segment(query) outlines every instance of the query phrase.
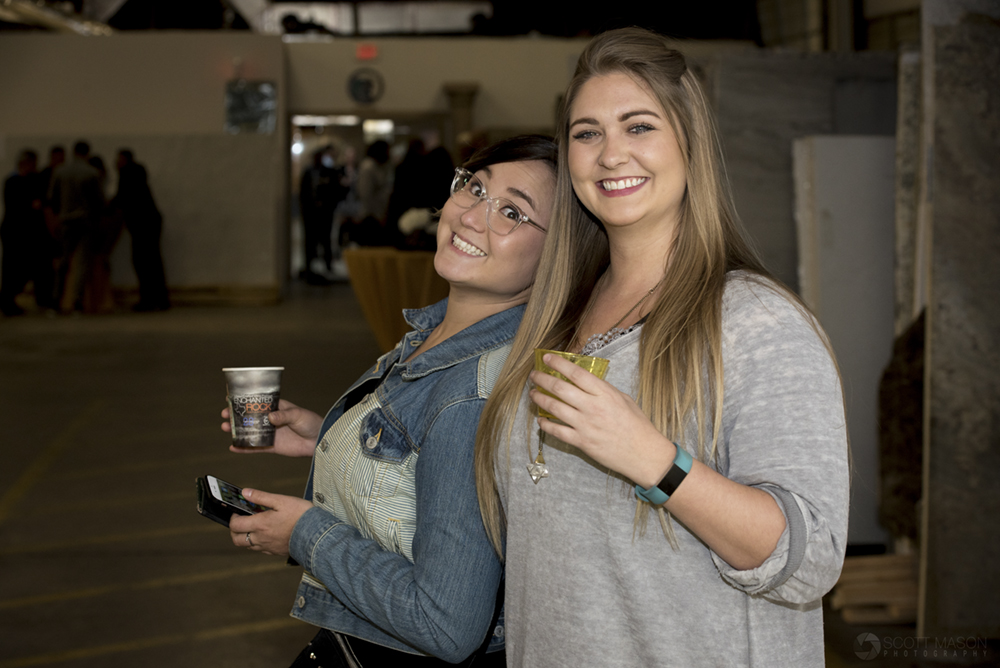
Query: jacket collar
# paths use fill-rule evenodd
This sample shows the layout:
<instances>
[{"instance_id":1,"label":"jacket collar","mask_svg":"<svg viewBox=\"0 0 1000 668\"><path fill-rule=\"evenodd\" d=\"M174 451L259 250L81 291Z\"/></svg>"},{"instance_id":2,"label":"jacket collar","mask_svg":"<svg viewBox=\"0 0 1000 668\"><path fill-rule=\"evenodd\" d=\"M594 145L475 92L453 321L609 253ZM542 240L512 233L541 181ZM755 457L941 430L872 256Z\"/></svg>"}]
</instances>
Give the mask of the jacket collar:
<instances>
[{"instance_id":1,"label":"jacket collar","mask_svg":"<svg viewBox=\"0 0 1000 668\"><path fill-rule=\"evenodd\" d=\"M481 320L420 355L411 362L403 365L401 372L404 379L412 379L425 376L433 372L459 363L467 359L477 357L488 351L498 348L512 341L527 305L522 304L505 310ZM404 309L403 313L405 321L415 330L406 334L399 350L401 355L407 355L416 347L410 342L422 340L443 321L449 300L445 299L435 304L421 309Z\"/></svg>"}]
</instances>

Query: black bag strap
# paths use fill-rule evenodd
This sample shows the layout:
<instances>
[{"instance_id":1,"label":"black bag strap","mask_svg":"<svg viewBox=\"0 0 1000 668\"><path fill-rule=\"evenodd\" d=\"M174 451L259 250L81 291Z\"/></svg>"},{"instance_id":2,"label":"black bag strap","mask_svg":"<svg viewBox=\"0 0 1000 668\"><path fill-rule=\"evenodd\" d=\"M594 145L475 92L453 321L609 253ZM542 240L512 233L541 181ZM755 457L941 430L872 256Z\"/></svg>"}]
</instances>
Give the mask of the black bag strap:
<instances>
[{"instance_id":1,"label":"black bag strap","mask_svg":"<svg viewBox=\"0 0 1000 668\"><path fill-rule=\"evenodd\" d=\"M387 364L385 369L380 376L370 378L353 389L345 396L343 412L345 413L351 408L358 403L367 395L375 391L384 380L395 365L395 363L391 364Z\"/></svg>"}]
</instances>

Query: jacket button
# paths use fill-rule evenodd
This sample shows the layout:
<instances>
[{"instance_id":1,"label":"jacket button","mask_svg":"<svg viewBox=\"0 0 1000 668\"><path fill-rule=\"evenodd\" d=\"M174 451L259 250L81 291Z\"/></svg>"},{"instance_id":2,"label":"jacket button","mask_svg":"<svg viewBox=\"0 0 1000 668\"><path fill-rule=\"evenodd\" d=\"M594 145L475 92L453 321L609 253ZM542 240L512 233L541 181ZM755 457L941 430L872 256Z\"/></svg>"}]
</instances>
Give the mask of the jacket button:
<instances>
[{"instance_id":1,"label":"jacket button","mask_svg":"<svg viewBox=\"0 0 1000 668\"><path fill-rule=\"evenodd\" d=\"M501 639L503 638L505 633L503 625L499 625L495 628L494 632L494 636L497 638Z\"/></svg>"},{"instance_id":2,"label":"jacket button","mask_svg":"<svg viewBox=\"0 0 1000 668\"><path fill-rule=\"evenodd\" d=\"M365 447L370 450L375 449L378 443L378 439L374 436L370 436L365 443Z\"/></svg>"},{"instance_id":3,"label":"jacket button","mask_svg":"<svg viewBox=\"0 0 1000 668\"><path fill-rule=\"evenodd\" d=\"M371 394L369 393L364 396L361 402L362 403L367 403L369 402L371 398Z\"/></svg>"},{"instance_id":4,"label":"jacket button","mask_svg":"<svg viewBox=\"0 0 1000 668\"><path fill-rule=\"evenodd\" d=\"M321 493L316 493L315 495L315 499L317 503L321 504L325 503L325 496Z\"/></svg>"},{"instance_id":5,"label":"jacket button","mask_svg":"<svg viewBox=\"0 0 1000 668\"><path fill-rule=\"evenodd\" d=\"M297 604L300 609L305 607L306 603L306 598L305 600L304 596L300 596L297 601Z\"/></svg>"},{"instance_id":6,"label":"jacket button","mask_svg":"<svg viewBox=\"0 0 1000 668\"><path fill-rule=\"evenodd\" d=\"M326 452L328 448L328 444L324 441L320 446L320 450L325 453Z\"/></svg>"}]
</instances>

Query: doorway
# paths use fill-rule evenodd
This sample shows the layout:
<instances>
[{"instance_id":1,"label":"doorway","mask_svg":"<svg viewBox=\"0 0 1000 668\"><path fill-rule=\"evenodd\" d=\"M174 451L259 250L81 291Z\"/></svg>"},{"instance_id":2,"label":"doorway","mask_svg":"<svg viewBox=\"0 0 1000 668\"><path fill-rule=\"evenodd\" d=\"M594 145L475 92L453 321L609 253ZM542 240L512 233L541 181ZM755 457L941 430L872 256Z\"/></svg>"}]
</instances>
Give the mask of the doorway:
<instances>
[{"instance_id":1,"label":"doorway","mask_svg":"<svg viewBox=\"0 0 1000 668\"><path fill-rule=\"evenodd\" d=\"M450 116L445 113L366 115L346 113L318 115L291 114L289 189L290 250L289 279L321 284L347 280L347 272L342 257L342 227L358 214L357 172L369 146L381 139L389 144L389 174L395 176L396 169L414 142L422 142L424 152L443 146L454 164L455 157L452 148L446 145L450 132ZM316 198L334 199L332 203L326 200L318 213ZM325 188L328 195L316 195Z\"/></svg>"}]
</instances>

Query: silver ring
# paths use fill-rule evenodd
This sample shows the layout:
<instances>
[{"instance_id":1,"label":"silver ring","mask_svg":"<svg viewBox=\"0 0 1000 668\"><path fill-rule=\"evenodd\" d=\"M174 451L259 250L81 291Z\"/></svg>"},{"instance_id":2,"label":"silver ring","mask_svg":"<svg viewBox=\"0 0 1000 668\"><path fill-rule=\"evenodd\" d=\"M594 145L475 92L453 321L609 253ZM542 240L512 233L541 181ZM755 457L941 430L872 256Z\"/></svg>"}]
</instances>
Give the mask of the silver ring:
<instances>
[{"instance_id":1,"label":"silver ring","mask_svg":"<svg viewBox=\"0 0 1000 668\"><path fill-rule=\"evenodd\" d=\"M245 537L246 541L247 544L252 547L254 545L253 544L250 537L250 532L247 532Z\"/></svg>"}]
</instances>

